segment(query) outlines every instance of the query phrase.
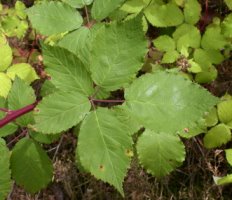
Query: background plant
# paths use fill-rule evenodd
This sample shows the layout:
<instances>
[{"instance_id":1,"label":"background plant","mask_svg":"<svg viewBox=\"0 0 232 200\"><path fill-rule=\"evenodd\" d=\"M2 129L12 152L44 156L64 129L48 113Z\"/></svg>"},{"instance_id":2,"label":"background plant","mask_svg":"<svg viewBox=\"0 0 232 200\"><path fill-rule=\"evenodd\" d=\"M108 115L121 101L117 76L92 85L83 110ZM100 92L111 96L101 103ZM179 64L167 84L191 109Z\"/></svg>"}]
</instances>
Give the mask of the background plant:
<instances>
[{"instance_id":1,"label":"background plant","mask_svg":"<svg viewBox=\"0 0 232 200\"><path fill-rule=\"evenodd\" d=\"M100 0L90 1L68 1L64 2L55 1L49 2L43 1L26 10L33 27L40 33L47 37L42 43L43 62L45 66L44 74L48 77L41 89L42 100L38 102L40 98L35 96L34 92L29 84L37 78L34 70L27 64L17 64L14 68L21 71L21 66L26 67L26 72L14 74L15 79L11 88L11 81L8 77L8 86L1 95L2 116L0 133L3 138L12 134L20 127L26 136L13 147L11 157L3 139L1 149L4 155L0 164L4 169L1 195L3 199L10 190L10 174L17 184L24 186L26 191L34 193L45 187L52 179L52 162L39 143L50 143L62 137L62 132L76 126L80 127L76 152L76 162L87 172L99 179L111 184L123 195L122 185L133 156L137 156L141 164L148 172L157 177L165 176L177 167L181 165L185 158L185 148L179 136L192 137L205 131L207 125L212 126L217 124L212 116L216 113L214 106L220 101L204 89L191 81L202 83L209 83L217 77L217 71L213 64L218 64L228 57L231 47L231 13L222 20L215 18L212 24L199 26L198 22L201 15L201 7L197 0L183 1L120 1L108 2ZM216 142L210 138L218 134L215 130L221 129L225 130L225 139L215 146L225 143L231 139L231 133L228 127L231 120L219 118L222 123L209 130L204 139L206 147L216 147L207 144ZM3 43L10 53L1 59L9 58L3 68L5 78L12 67L7 69L12 61L10 48L3 36ZM146 37L146 33L149 27L158 27L160 31L167 32L156 38ZM113 96L115 92L119 93L118 97ZM219 109L224 102L217 104ZM210 113L206 118L206 111ZM28 112L34 109L33 114Z\"/></svg>"}]
</instances>

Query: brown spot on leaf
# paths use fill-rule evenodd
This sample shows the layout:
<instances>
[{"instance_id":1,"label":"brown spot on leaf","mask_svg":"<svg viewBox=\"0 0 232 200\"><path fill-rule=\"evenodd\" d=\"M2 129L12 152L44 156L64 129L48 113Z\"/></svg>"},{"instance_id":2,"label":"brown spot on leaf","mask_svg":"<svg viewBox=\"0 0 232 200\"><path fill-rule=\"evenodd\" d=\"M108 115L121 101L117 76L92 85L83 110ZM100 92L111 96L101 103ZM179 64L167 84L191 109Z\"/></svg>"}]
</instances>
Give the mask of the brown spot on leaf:
<instances>
[{"instance_id":1,"label":"brown spot on leaf","mask_svg":"<svg viewBox=\"0 0 232 200\"><path fill-rule=\"evenodd\" d=\"M134 155L132 150L131 149L127 149L125 153L128 157L133 157L133 155Z\"/></svg>"},{"instance_id":2,"label":"brown spot on leaf","mask_svg":"<svg viewBox=\"0 0 232 200\"><path fill-rule=\"evenodd\" d=\"M100 165L99 167L100 171L104 171L104 169L105 169L103 165Z\"/></svg>"},{"instance_id":3,"label":"brown spot on leaf","mask_svg":"<svg viewBox=\"0 0 232 200\"><path fill-rule=\"evenodd\" d=\"M189 133L189 129L188 128L184 128L184 131L185 133Z\"/></svg>"}]
</instances>

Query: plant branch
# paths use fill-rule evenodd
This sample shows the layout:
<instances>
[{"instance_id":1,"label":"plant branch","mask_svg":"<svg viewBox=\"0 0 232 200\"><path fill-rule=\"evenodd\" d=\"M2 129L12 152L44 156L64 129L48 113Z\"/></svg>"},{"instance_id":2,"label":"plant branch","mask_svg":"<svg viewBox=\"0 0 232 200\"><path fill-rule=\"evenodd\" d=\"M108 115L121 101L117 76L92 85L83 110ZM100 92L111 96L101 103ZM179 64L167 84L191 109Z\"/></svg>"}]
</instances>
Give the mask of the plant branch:
<instances>
[{"instance_id":1,"label":"plant branch","mask_svg":"<svg viewBox=\"0 0 232 200\"><path fill-rule=\"evenodd\" d=\"M88 11L86 4L84 7L87 20L88 27L90 25L90 21Z\"/></svg>"},{"instance_id":2,"label":"plant branch","mask_svg":"<svg viewBox=\"0 0 232 200\"><path fill-rule=\"evenodd\" d=\"M5 108L0 108L0 111L7 113L11 111Z\"/></svg>"},{"instance_id":3,"label":"plant branch","mask_svg":"<svg viewBox=\"0 0 232 200\"><path fill-rule=\"evenodd\" d=\"M4 118L0 120L0 128L1 128L9 123L22 116L30 112L35 108L38 103L38 101L35 102L35 103L28 105L20 109L16 110L8 110L5 108L0 108L0 111L6 112L7 114ZM124 100L104 100L89 98L91 99L89 99L91 103L95 110L95 107L94 102L109 103L123 103L126 101Z\"/></svg>"},{"instance_id":4,"label":"plant branch","mask_svg":"<svg viewBox=\"0 0 232 200\"><path fill-rule=\"evenodd\" d=\"M107 103L123 103L126 101L124 100L104 100L94 99L90 99L94 102L98 102Z\"/></svg>"},{"instance_id":5,"label":"plant branch","mask_svg":"<svg viewBox=\"0 0 232 200\"><path fill-rule=\"evenodd\" d=\"M0 121L0 128L1 128L9 123L13 121L21 116L30 112L35 108L38 103L37 100L35 103L28 105L23 108L16 110L8 111L6 116L2 119Z\"/></svg>"}]
</instances>

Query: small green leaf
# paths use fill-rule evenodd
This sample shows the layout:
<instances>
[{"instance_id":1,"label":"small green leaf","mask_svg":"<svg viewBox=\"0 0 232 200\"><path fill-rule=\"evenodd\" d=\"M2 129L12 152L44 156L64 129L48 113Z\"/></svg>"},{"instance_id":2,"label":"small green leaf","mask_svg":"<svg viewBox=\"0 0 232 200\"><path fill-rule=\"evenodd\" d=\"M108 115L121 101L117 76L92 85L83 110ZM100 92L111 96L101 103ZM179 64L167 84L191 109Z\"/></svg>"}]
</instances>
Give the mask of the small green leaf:
<instances>
[{"instance_id":1,"label":"small green leaf","mask_svg":"<svg viewBox=\"0 0 232 200\"><path fill-rule=\"evenodd\" d=\"M91 11L92 17L98 21L100 21L105 18L109 16L112 12L121 6L125 1L126 0L95 0L92 7Z\"/></svg>"},{"instance_id":2,"label":"small green leaf","mask_svg":"<svg viewBox=\"0 0 232 200\"><path fill-rule=\"evenodd\" d=\"M29 133L32 138L36 141L40 143L46 144L50 144L56 141L60 138L61 134L59 133L60 134L47 135L40 133L32 131L29 132Z\"/></svg>"},{"instance_id":3,"label":"small green leaf","mask_svg":"<svg viewBox=\"0 0 232 200\"><path fill-rule=\"evenodd\" d=\"M224 124L220 124L210 129L206 134L204 138L204 145L205 147L210 149L211 148L219 147L224 144L225 144L231 140L231 132L229 128Z\"/></svg>"},{"instance_id":4,"label":"small green leaf","mask_svg":"<svg viewBox=\"0 0 232 200\"><path fill-rule=\"evenodd\" d=\"M16 77L12 87L8 96L8 108L11 110L15 110L20 109L35 102L36 100L35 94L32 88L23 81L20 78ZM29 114L24 115L16 120L16 122L22 126L26 126L33 123L34 122L32 113L27 113Z\"/></svg>"},{"instance_id":5,"label":"small green leaf","mask_svg":"<svg viewBox=\"0 0 232 200\"><path fill-rule=\"evenodd\" d=\"M207 70L203 69L203 71L197 74L196 73L195 81L200 84L209 83L213 81L217 78L218 72L216 68L212 65L211 65L207 67Z\"/></svg>"},{"instance_id":6,"label":"small green leaf","mask_svg":"<svg viewBox=\"0 0 232 200\"><path fill-rule=\"evenodd\" d=\"M212 63L216 63L223 58L217 53L217 50L210 50L196 49L194 52L194 61L199 64L202 70L202 72L197 74L195 80L199 83L209 83L214 80L216 79L218 73L216 69L212 64Z\"/></svg>"},{"instance_id":7,"label":"small green leaf","mask_svg":"<svg viewBox=\"0 0 232 200\"><path fill-rule=\"evenodd\" d=\"M227 162L232 166L232 149L227 149L225 150Z\"/></svg>"},{"instance_id":8,"label":"small green leaf","mask_svg":"<svg viewBox=\"0 0 232 200\"><path fill-rule=\"evenodd\" d=\"M93 42L92 57L91 61L90 68L94 82L101 87L109 91L118 89L125 86L135 78L137 72L142 66L147 50L147 42L144 36L144 33L142 29L142 21L140 16L122 23L114 23L105 26L98 30L97 34Z\"/></svg>"},{"instance_id":9,"label":"small green leaf","mask_svg":"<svg viewBox=\"0 0 232 200\"><path fill-rule=\"evenodd\" d=\"M223 185L227 184L232 183L232 174L229 174L229 175L222 177L213 177L214 179L214 183L215 181L216 185Z\"/></svg>"},{"instance_id":10,"label":"small green leaf","mask_svg":"<svg viewBox=\"0 0 232 200\"><path fill-rule=\"evenodd\" d=\"M179 137L177 136L172 135L163 133L157 133L153 131L149 130L146 130L139 138L138 140L137 147L138 156L141 164L148 172L157 177L161 177L167 175L177 167L181 165L185 158L185 148Z\"/></svg>"},{"instance_id":11,"label":"small green leaf","mask_svg":"<svg viewBox=\"0 0 232 200\"><path fill-rule=\"evenodd\" d=\"M211 127L216 125L218 123L218 119L217 110L214 106L210 111L205 118L205 122L207 127Z\"/></svg>"},{"instance_id":12,"label":"small green leaf","mask_svg":"<svg viewBox=\"0 0 232 200\"><path fill-rule=\"evenodd\" d=\"M31 193L35 193L46 187L48 183L52 181L53 171L52 163L46 153L41 147L41 146L32 140L27 138L23 138L17 143L13 149L11 157L11 162L12 176L18 185L23 186L26 191Z\"/></svg>"},{"instance_id":13,"label":"small green leaf","mask_svg":"<svg viewBox=\"0 0 232 200\"><path fill-rule=\"evenodd\" d=\"M124 123L117 119L113 112L105 108L100 108L95 111L91 112L84 120L81 126L79 135L77 152L78 152L79 157L76 158L77 162L80 158L81 164L85 169L97 178L102 180L112 185L123 195L123 191L122 184L123 182L130 164L132 147L132 139L129 135L126 127Z\"/></svg>"},{"instance_id":14,"label":"small green leaf","mask_svg":"<svg viewBox=\"0 0 232 200\"><path fill-rule=\"evenodd\" d=\"M223 101L221 102L217 105L218 111L219 120L223 123L227 123L231 121L232 121L232 100L226 100L228 101Z\"/></svg>"},{"instance_id":15,"label":"small green leaf","mask_svg":"<svg viewBox=\"0 0 232 200\"><path fill-rule=\"evenodd\" d=\"M175 26L179 25L183 22L184 18L184 17L181 10L180 9L176 4L172 3L165 4L163 5L159 5L155 3L146 8L144 12L146 17L150 23L154 26L161 27Z\"/></svg>"},{"instance_id":16,"label":"small green leaf","mask_svg":"<svg viewBox=\"0 0 232 200\"><path fill-rule=\"evenodd\" d=\"M36 122L35 127L38 132L49 134L53 134L61 132L70 128L78 124L85 116L89 112L91 105L87 97L77 92L56 92L44 98L42 102L36 107L35 120Z\"/></svg>"},{"instance_id":17,"label":"small green leaf","mask_svg":"<svg viewBox=\"0 0 232 200\"><path fill-rule=\"evenodd\" d=\"M0 170L0 199L3 200L7 198L7 196L11 190L12 184L11 178L10 161L10 153L8 149L4 140L0 138Z\"/></svg>"},{"instance_id":18,"label":"small green leaf","mask_svg":"<svg viewBox=\"0 0 232 200\"><path fill-rule=\"evenodd\" d=\"M20 1L16 1L15 6L15 11L17 16L21 19L26 19L27 16L25 11L26 7L24 3Z\"/></svg>"},{"instance_id":19,"label":"small green leaf","mask_svg":"<svg viewBox=\"0 0 232 200\"><path fill-rule=\"evenodd\" d=\"M180 136L184 138L187 138L188 139L196 136L202 133L205 133L207 130L207 128L205 124L205 120L204 119L200 119L197 123L193 124L192 127L185 129L179 133Z\"/></svg>"},{"instance_id":20,"label":"small green leaf","mask_svg":"<svg viewBox=\"0 0 232 200\"><path fill-rule=\"evenodd\" d=\"M222 32L225 37L232 38L232 14L228 14L230 15L227 15L225 19L223 20L222 25Z\"/></svg>"},{"instance_id":21,"label":"small green leaf","mask_svg":"<svg viewBox=\"0 0 232 200\"><path fill-rule=\"evenodd\" d=\"M194 26L189 24L183 24L177 28L173 34L173 37L177 44L177 49L180 53L181 52L183 48L190 48L188 47L194 48L198 48L200 47L201 37L200 31Z\"/></svg>"},{"instance_id":22,"label":"small green leaf","mask_svg":"<svg viewBox=\"0 0 232 200\"><path fill-rule=\"evenodd\" d=\"M51 1L52 2L44 2L40 4L38 4L28 9L27 12L29 18L31 22L33 27L37 29L41 34L48 35L58 34L64 32L73 30L79 28L82 24L83 20L81 16L75 9L64 3Z\"/></svg>"},{"instance_id":23,"label":"small green leaf","mask_svg":"<svg viewBox=\"0 0 232 200\"><path fill-rule=\"evenodd\" d=\"M173 1L179 6L183 6L185 1L186 0L171 0Z\"/></svg>"},{"instance_id":24,"label":"small green leaf","mask_svg":"<svg viewBox=\"0 0 232 200\"><path fill-rule=\"evenodd\" d=\"M124 11L128 13L138 13L148 4L144 1L146 0L130 0L126 1L120 9L120 10Z\"/></svg>"},{"instance_id":25,"label":"small green leaf","mask_svg":"<svg viewBox=\"0 0 232 200\"><path fill-rule=\"evenodd\" d=\"M190 65L190 67L188 69L189 72L193 73L197 73L202 72L202 70L199 64L195 62L191 59L192 60L188 60L188 62Z\"/></svg>"},{"instance_id":26,"label":"small green leaf","mask_svg":"<svg viewBox=\"0 0 232 200\"><path fill-rule=\"evenodd\" d=\"M184 10L185 22L189 23L190 24L195 24L199 21L201 14L201 4L197 1L199 0L187 0L184 6Z\"/></svg>"},{"instance_id":27,"label":"small green leaf","mask_svg":"<svg viewBox=\"0 0 232 200\"><path fill-rule=\"evenodd\" d=\"M29 84L33 82L34 80L39 79L39 78L34 69L30 64L26 63L18 63L20 64L15 64L8 68L7 73L7 74L13 81L15 78L16 75L25 81Z\"/></svg>"},{"instance_id":28,"label":"small green leaf","mask_svg":"<svg viewBox=\"0 0 232 200\"><path fill-rule=\"evenodd\" d=\"M0 81L1 85L0 90L0 97L4 97L6 98L9 92L12 85L12 83L9 77L4 73L1 73L0 71Z\"/></svg>"},{"instance_id":29,"label":"small green leaf","mask_svg":"<svg viewBox=\"0 0 232 200\"><path fill-rule=\"evenodd\" d=\"M204 49L208 50L209 49L219 50L223 49L227 42L225 38L222 34L221 31L221 27L217 25L213 25L213 26L208 26L202 38L201 45Z\"/></svg>"},{"instance_id":30,"label":"small green leaf","mask_svg":"<svg viewBox=\"0 0 232 200\"><path fill-rule=\"evenodd\" d=\"M89 5L94 1L92 0L64 0L62 1L70 5L71 7L76 8L82 8L87 5Z\"/></svg>"},{"instance_id":31,"label":"small green leaf","mask_svg":"<svg viewBox=\"0 0 232 200\"><path fill-rule=\"evenodd\" d=\"M125 90L125 94L126 104L133 115L138 119L141 124L150 129L159 132L163 132L172 134L176 134L178 131L182 131L186 128L189 128L201 118L203 117L204 113L217 103L218 99L202 88L199 85L195 84L179 75L171 72L166 72L158 71L153 74L144 75L133 82L131 86Z\"/></svg>"},{"instance_id":32,"label":"small green leaf","mask_svg":"<svg viewBox=\"0 0 232 200\"><path fill-rule=\"evenodd\" d=\"M224 0L224 1L230 10L232 10L232 1L230 0Z\"/></svg>"},{"instance_id":33,"label":"small green leaf","mask_svg":"<svg viewBox=\"0 0 232 200\"><path fill-rule=\"evenodd\" d=\"M4 41L6 42L2 44L1 42L0 47L0 62L1 60L0 65L0 72L4 71L8 68L11 63L13 58L12 53L12 51L9 45L8 45L6 40ZM4 39L0 39L3 40L4 40Z\"/></svg>"},{"instance_id":34,"label":"small green leaf","mask_svg":"<svg viewBox=\"0 0 232 200\"><path fill-rule=\"evenodd\" d=\"M0 129L0 137L5 137L10 135L16 132L18 128L18 126L12 123L10 123L6 125L1 128Z\"/></svg>"},{"instance_id":35,"label":"small green leaf","mask_svg":"<svg viewBox=\"0 0 232 200\"><path fill-rule=\"evenodd\" d=\"M205 57L209 57L207 58L206 59L210 58L209 59L212 64L220 64L224 59L224 57L219 50L218 50L208 49L210 50L206 50L205 53L206 53Z\"/></svg>"},{"instance_id":36,"label":"small green leaf","mask_svg":"<svg viewBox=\"0 0 232 200\"><path fill-rule=\"evenodd\" d=\"M90 75L85 67L81 61L74 54L63 48L55 46L55 47L44 45L43 46L43 55L44 63L47 68L46 67L46 71L51 77L51 82L56 88L61 90L64 91L76 91L87 96L89 96L94 93L93 87L93 83L91 79Z\"/></svg>"},{"instance_id":37,"label":"small green leaf","mask_svg":"<svg viewBox=\"0 0 232 200\"><path fill-rule=\"evenodd\" d=\"M174 63L180 56L180 55L177 51L173 50L175 51L169 51L164 54L162 59L162 63Z\"/></svg>"},{"instance_id":38,"label":"small green leaf","mask_svg":"<svg viewBox=\"0 0 232 200\"><path fill-rule=\"evenodd\" d=\"M228 126L231 130L232 128L232 121L229 122L225 124Z\"/></svg>"},{"instance_id":39,"label":"small green leaf","mask_svg":"<svg viewBox=\"0 0 232 200\"><path fill-rule=\"evenodd\" d=\"M176 47L175 42L170 36L166 35L161 35L163 36L160 36L153 41L154 46L158 49L158 50L167 52L168 51L174 51Z\"/></svg>"}]
</instances>

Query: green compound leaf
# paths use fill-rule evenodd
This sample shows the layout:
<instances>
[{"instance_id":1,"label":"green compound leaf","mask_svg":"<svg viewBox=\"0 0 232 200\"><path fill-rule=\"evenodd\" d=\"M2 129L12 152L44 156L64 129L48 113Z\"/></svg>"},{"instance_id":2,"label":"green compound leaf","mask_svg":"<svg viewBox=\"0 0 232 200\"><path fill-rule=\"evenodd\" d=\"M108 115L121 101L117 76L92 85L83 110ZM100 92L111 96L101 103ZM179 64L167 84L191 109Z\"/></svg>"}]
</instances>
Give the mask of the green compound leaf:
<instances>
[{"instance_id":1,"label":"green compound leaf","mask_svg":"<svg viewBox=\"0 0 232 200\"><path fill-rule=\"evenodd\" d=\"M76 8L81 8L85 6L85 5L89 5L94 1L92 0L64 0L62 1L70 5L71 7Z\"/></svg>"},{"instance_id":2,"label":"green compound leaf","mask_svg":"<svg viewBox=\"0 0 232 200\"><path fill-rule=\"evenodd\" d=\"M227 162L232 166L232 149L227 149L225 150Z\"/></svg>"},{"instance_id":3,"label":"green compound leaf","mask_svg":"<svg viewBox=\"0 0 232 200\"><path fill-rule=\"evenodd\" d=\"M162 132L174 134L192 126L192 124L198 121L203 115L207 111L218 102L218 99L202 88L199 85L195 84L181 76L170 72L165 72L159 71L153 74L147 74L136 80L133 83L130 87L126 89L125 94L126 104L134 116L146 127L157 132Z\"/></svg>"},{"instance_id":4,"label":"green compound leaf","mask_svg":"<svg viewBox=\"0 0 232 200\"><path fill-rule=\"evenodd\" d=\"M4 73L1 73L0 71L0 84L1 82L0 91L0 97L4 97L6 98L9 92L12 85L11 79Z\"/></svg>"},{"instance_id":5,"label":"green compound leaf","mask_svg":"<svg viewBox=\"0 0 232 200\"><path fill-rule=\"evenodd\" d=\"M46 71L51 77L51 82L54 86L63 91L76 91L83 94L87 96L91 95L94 92L93 87L93 83L91 79L90 75L87 70L83 64L78 58L77 56L67 50L60 47L55 46L55 47L43 45L43 55L44 63L47 68L46 67Z\"/></svg>"},{"instance_id":6,"label":"green compound leaf","mask_svg":"<svg viewBox=\"0 0 232 200\"><path fill-rule=\"evenodd\" d=\"M20 109L35 102L36 101L36 97L34 92L32 88L18 77L16 77L12 87L9 93L8 98L8 108L11 110L15 110ZM27 113L29 114L24 115L16 120L17 123L22 126L26 126L33 123L33 114L31 113Z\"/></svg>"},{"instance_id":7,"label":"green compound leaf","mask_svg":"<svg viewBox=\"0 0 232 200\"><path fill-rule=\"evenodd\" d=\"M125 1L126 0L95 0L92 7L91 13L93 18L97 20L97 21L101 21L103 19L107 17L115 10L121 6Z\"/></svg>"},{"instance_id":8,"label":"green compound leaf","mask_svg":"<svg viewBox=\"0 0 232 200\"><path fill-rule=\"evenodd\" d=\"M144 12L146 17L150 23L154 26L161 27L175 26L179 25L183 22L184 18L184 17L181 10L180 9L176 4L172 3L168 3L163 5L153 4L146 8Z\"/></svg>"},{"instance_id":9,"label":"green compound leaf","mask_svg":"<svg viewBox=\"0 0 232 200\"><path fill-rule=\"evenodd\" d=\"M31 193L35 193L44 188L48 185L48 183L52 181L53 174L53 170L52 163L46 153L39 144L28 138L24 138L17 143L13 149L11 157L11 162L12 176L18 185L23 186L26 191Z\"/></svg>"},{"instance_id":10,"label":"green compound leaf","mask_svg":"<svg viewBox=\"0 0 232 200\"><path fill-rule=\"evenodd\" d=\"M219 120L223 123L230 123L228 122L232 121L232 100L226 100L228 101L223 101L221 102L217 105L218 111Z\"/></svg>"},{"instance_id":11,"label":"green compound leaf","mask_svg":"<svg viewBox=\"0 0 232 200\"><path fill-rule=\"evenodd\" d=\"M170 51L174 51L176 49L176 45L175 42L170 36L166 35L161 35L163 36L160 36L153 41L154 46L160 51L166 51L164 52Z\"/></svg>"},{"instance_id":12,"label":"green compound leaf","mask_svg":"<svg viewBox=\"0 0 232 200\"><path fill-rule=\"evenodd\" d=\"M39 79L39 78L34 69L30 64L26 63L18 63L20 64L15 64L8 68L7 73L8 77L9 76L13 81L17 75L19 77L28 83L29 84L33 82L34 80Z\"/></svg>"},{"instance_id":13,"label":"green compound leaf","mask_svg":"<svg viewBox=\"0 0 232 200\"><path fill-rule=\"evenodd\" d=\"M126 127L124 123L117 119L113 112L105 108L100 108L92 112L86 117L81 126L79 135L77 152L78 152L80 158L81 164L85 169L97 178L102 180L112 185L123 195L122 183L123 183L125 177L130 164L132 147L132 138L130 137ZM79 159L75 159L78 161Z\"/></svg>"},{"instance_id":14,"label":"green compound leaf","mask_svg":"<svg viewBox=\"0 0 232 200\"><path fill-rule=\"evenodd\" d=\"M199 21L201 14L201 4L197 1L199 0L187 0L185 4L184 9L185 22L189 23L190 24L195 24Z\"/></svg>"},{"instance_id":15,"label":"green compound leaf","mask_svg":"<svg viewBox=\"0 0 232 200\"><path fill-rule=\"evenodd\" d=\"M43 2L42 4L38 4L28 9L27 12L29 18L34 28L36 28L41 34L48 35L58 34L63 32L70 31L76 29L80 27L83 21L82 17L81 16L75 9L64 3L50 1L52 2Z\"/></svg>"},{"instance_id":16,"label":"green compound leaf","mask_svg":"<svg viewBox=\"0 0 232 200\"><path fill-rule=\"evenodd\" d=\"M10 46L7 43L6 39L2 38L0 40L3 42L0 42L0 62L1 60L0 65L0 72L4 71L8 68L11 63L13 58L12 54L12 50ZM1 34L0 37L2 37Z\"/></svg>"},{"instance_id":17,"label":"green compound leaf","mask_svg":"<svg viewBox=\"0 0 232 200\"><path fill-rule=\"evenodd\" d=\"M0 199L2 200L6 199L7 196L11 190L12 185L11 178L10 161L10 153L8 149L4 140L0 138L0 155L1 153L0 160L0 170Z\"/></svg>"},{"instance_id":18,"label":"green compound leaf","mask_svg":"<svg viewBox=\"0 0 232 200\"><path fill-rule=\"evenodd\" d=\"M212 148L219 147L224 144L225 144L231 140L231 132L229 128L224 124L220 124L216 126L212 128L211 128L205 136L203 142L204 140L204 146L207 148Z\"/></svg>"},{"instance_id":19,"label":"green compound leaf","mask_svg":"<svg viewBox=\"0 0 232 200\"><path fill-rule=\"evenodd\" d=\"M56 92L44 98L42 102L37 106L35 116L35 120L36 122L35 127L38 132L49 134L53 134L61 132L70 128L78 124L85 116L89 112L91 105L87 97L82 94L75 92Z\"/></svg>"},{"instance_id":20,"label":"green compound leaf","mask_svg":"<svg viewBox=\"0 0 232 200\"><path fill-rule=\"evenodd\" d=\"M226 39L225 39L224 35L222 35L221 31L221 27L217 25L213 25L208 27L207 28L202 38L201 45L204 49L208 50L209 49L220 50L224 48L224 47L227 43Z\"/></svg>"},{"instance_id":21,"label":"green compound leaf","mask_svg":"<svg viewBox=\"0 0 232 200\"><path fill-rule=\"evenodd\" d=\"M112 23L111 25L107 25L101 28L98 32L96 37L93 42L92 59L90 67L92 77L96 84L108 90L115 90L120 88L124 86L134 79L137 71L141 68L147 51L147 42L144 36L144 33L142 29L142 24L141 17L137 17L131 20L121 23Z\"/></svg>"},{"instance_id":22,"label":"green compound leaf","mask_svg":"<svg viewBox=\"0 0 232 200\"><path fill-rule=\"evenodd\" d=\"M177 136L172 135L164 133L157 133L153 131L149 130L146 130L139 138L138 140L137 147L138 156L141 164L148 172L157 177L161 177L167 175L177 167L181 165L185 158L185 148L179 137Z\"/></svg>"}]
</instances>

